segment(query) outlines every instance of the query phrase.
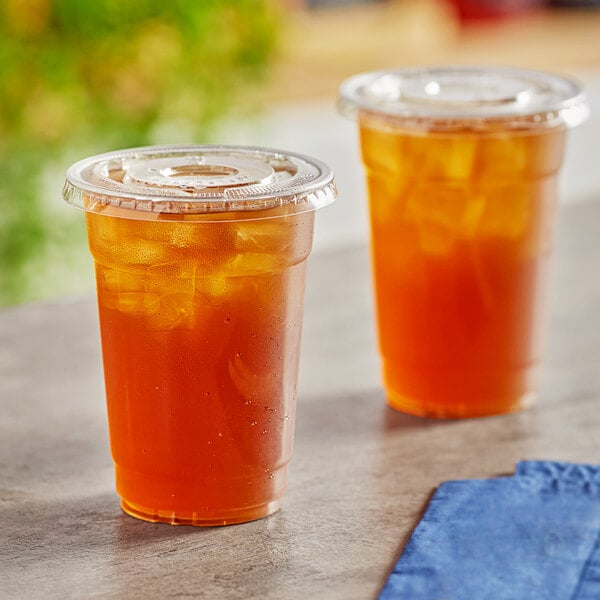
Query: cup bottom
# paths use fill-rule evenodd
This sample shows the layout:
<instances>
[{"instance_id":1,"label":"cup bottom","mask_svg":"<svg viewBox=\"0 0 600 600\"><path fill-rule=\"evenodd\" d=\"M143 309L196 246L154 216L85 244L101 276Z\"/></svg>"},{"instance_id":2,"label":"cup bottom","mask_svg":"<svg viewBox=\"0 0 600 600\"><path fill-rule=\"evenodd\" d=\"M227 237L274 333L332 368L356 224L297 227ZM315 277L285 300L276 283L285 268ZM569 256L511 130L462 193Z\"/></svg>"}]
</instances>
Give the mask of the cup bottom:
<instances>
[{"instance_id":1,"label":"cup bottom","mask_svg":"<svg viewBox=\"0 0 600 600\"><path fill-rule=\"evenodd\" d=\"M144 521L156 523L164 523L172 525L189 525L202 527L223 526L243 523L260 519L268 516L278 511L282 505L282 499L277 499L260 505L224 512L219 517L215 516L209 517L199 512L183 513L164 510L151 509L133 504L121 498L121 508L128 515Z\"/></svg>"},{"instance_id":2,"label":"cup bottom","mask_svg":"<svg viewBox=\"0 0 600 600\"><path fill-rule=\"evenodd\" d=\"M388 403L393 409L416 416L441 419L457 419L482 417L513 413L529 408L536 401L539 376L539 363L536 361L519 368L442 368L436 365L401 365L384 356L383 361L383 379Z\"/></svg>"},{"instance_id":3,"label":"cup bottom","mask_svg":"<svg viewBox=\"0 0 600 600\"><path fill-rule=\"evenodd\" d=\"M240 476L218 479L197 476L184 478L157 473L144 473L126 468L119 464L115 464L115 471L117 492L121 498L121 507L125 513L136 518L151 522L160 522L175 525L216 526L241 523L255 520L268 516L281 508L287 485L287 463L282 466L261 476Z\"/></svg>"},{"instance_id":4,"label":"cup bottom","mask_svg":"<svg viewBox=\"0 0 600 600\"><path fill-rule=\"evenodd\" d=\"M443 404L410 397L395 392L390 390L386 390L386 401L392 409L411 415L428 418L443 419L457 419L487 417L518 412L528 409L536 402L537 392L527 392L516 398L504 398L480 401L475 404L467 402L448 404Z\"/></svg>"}]
</instances>

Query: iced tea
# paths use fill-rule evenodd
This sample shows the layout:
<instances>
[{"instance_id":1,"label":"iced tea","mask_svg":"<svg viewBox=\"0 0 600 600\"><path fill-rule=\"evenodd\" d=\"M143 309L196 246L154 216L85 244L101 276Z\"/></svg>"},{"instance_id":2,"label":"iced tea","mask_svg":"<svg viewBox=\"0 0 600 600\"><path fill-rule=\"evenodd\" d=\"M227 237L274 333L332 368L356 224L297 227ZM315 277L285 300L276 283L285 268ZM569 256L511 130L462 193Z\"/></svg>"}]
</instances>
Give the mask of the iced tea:
<instances>
[{"instance_id":1,"label":"iced tea","mask_svg":"<svg viewBox=\"0 0 600 600\"><path fill-rule=\"evenodd\" d=\"M395 409L422 416L446 418L474 417L512 412L529 406L537 392L537 373L540 362L544 291L548 273L556 206L556 180L562 161L567 129L584 121L590 108L580 86L567 78L541 72L507 67L459 66L419 67L359 74L345 81L340 88L340 110L358 120L369 197L372 258L380 348L387 401Z\"/></svg>"},{"instance_id":2,"label":"iced tea","mask_svg":"<svg viewBox=\"0 0 600 600\"><path fill-rule=\"evenodd\" d=\"M413 132L373 126L366 117L361 123L361 143L367 175L372 233L372 256L384 380L390 405L403 411L424 416L465 417L511 412L527 406L536 387L536 374L540 356L540 323L544 286L548 272L556 198L556 175L562 161L565 129L502 131L441 131Z\"/></svg>"},{"instance_id":3,"label":"iced tea","mask_svg":"<svg viewBox=\"0 0 600 600\"><path fill-rule=\"evenodd\" d=\"M216 223L192 223L132 220L87 213L90 246L95 262L112 454L115 462L117 487L125 512L153 520L214 523L243 521L268 514L284 495L287 464L291 457L305 265L311 246L314 213L269 220Z\"/></svg>"},{"instance_id":4,"label":"iced tea","mask_svg":"<svg viewBox=\"0 0 600 600\"><path fill-rule=\"evenodd\" d=\"M158 146L106 154L81 161L69 169L64 191L65 200L86 210L89 245L95 264L111 449L115 465L116 485L124 512L141 519L175 524L220 525L243 522L269 515L280 507L287 483L287 468L292 451L306 260L311 250L315 209L334 201L335 193L330 169L315 159L268 149L221 146Z\"/></svg>"}]
</instances>

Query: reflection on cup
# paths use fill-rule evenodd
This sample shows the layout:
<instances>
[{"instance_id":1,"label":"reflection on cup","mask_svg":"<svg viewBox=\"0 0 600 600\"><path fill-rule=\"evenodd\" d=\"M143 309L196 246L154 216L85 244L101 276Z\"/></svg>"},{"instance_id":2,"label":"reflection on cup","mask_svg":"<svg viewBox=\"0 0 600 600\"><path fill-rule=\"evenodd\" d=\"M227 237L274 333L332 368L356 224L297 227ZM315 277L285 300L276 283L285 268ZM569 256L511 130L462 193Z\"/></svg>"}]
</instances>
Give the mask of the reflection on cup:
<instances>
[{"instance_id":1,"label":"reflection on cup","mask_svg":"<svg viewBox=\"0 0 600 600\"><path fill-rule=\"evenodd\" d=\"M350 78L341 88L341 110L357 116L370 205L372 258L380 346L387 399L393 408L416 415L444 418L472 417L513 412L527 407L535 397L540 356L541 316L551 248L556 202L556 179L562 160L567 127L579 124L587 115L588 106L579 87L570 81L543 73L503 68L451 67L368 73Z\"/></svg>"},{"instance_id":2,"label":"reflection on cup","mask_svg":"<svg viewBox=\"0 0 600 600\"><path fill-rule=\"evenodd\" d=\"M225 525L265 517L280 508L287 482L287 467L292 451L305 267L312 243L314 210L333 201L335 194L330 170L321 162L294 154L261 149L209 146L165 147L121 151L87 159L69 168L64 194L67 201L86 210L89 245L95 264L111 446L122 509L130 515L149 521L199 525Z\"/></svg>"}]
</instances>

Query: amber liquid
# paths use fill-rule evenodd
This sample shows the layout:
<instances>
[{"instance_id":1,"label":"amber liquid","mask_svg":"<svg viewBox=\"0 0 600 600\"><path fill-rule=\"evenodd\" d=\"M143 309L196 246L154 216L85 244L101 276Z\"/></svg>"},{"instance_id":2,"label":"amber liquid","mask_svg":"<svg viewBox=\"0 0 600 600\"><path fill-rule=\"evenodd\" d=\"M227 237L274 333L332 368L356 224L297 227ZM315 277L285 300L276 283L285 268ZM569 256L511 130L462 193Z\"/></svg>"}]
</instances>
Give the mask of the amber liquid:
<instances>
[{"instance_id":1,"label":"amber liquid","mask_svg":"<svg viewBox=\"0 0 600 600\"><path fill-rule=\"evenodd\" d=\"M115 464L117 489L125 512L144 520L201 525L218 525L248 521L268 515L279 508L286 486L288 465L292 449L305 265L312 241L313 213L271 219L234 222L145 221L86 213L90 246L95 261L111 447Z\"/></svg>"},{"instance_id":2,"label":"amber liquid","mask_svg":"<svg viewBox=\"0 0 600 600\"><path fill-rule=\"evenodd\" d=\"M422 416L453 418L482 416L518 411L532 402L536 389L536 374L540 359L540 332L544 288L548 270L555 213L556 175L562 160L565 133L563 129L407 132L395 126L362 118L361 143L367 174L371 219L372 255L380 346L387 399L392 408Z\"/></svg>"}]
</instances>

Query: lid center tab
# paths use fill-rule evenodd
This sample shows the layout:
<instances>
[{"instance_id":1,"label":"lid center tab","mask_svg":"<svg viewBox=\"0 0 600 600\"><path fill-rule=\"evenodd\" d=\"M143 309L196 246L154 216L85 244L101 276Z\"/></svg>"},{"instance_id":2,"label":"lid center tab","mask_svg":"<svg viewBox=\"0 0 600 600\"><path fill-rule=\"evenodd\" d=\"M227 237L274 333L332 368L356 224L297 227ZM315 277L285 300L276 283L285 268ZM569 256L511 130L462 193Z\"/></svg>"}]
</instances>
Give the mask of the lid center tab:
<instances>
[{"instance_id":1,"label":"lid center tab","mask_svg":"<svg viewBox=\"0 0 600 600\"><path fill-rule=\"evenodd\" d=\"M530 102L534 94L534 90L529 83L518 78L506 78L502 80L484 74L470 73L435 73L426 73L420 77L409 79L399 86L399 98L409 102L424 102L439 105L454 106L490 106L507 104L526 105Z\"/></svg>"},{"instance_id":2,"label":"lid center tab","mask_svg":"<svg viewBox=\"0 0 600 600\"><path fill-rule=\"evenodd\" d=\"M249 158L236 157L198 156L174 156L165 158L149 159L133 159L126 162L123 183L135 186L177 188L196 191L208 188L225 188L268 183L275 173L271 166L262 161Z\"/></svg>"}]
</instances>

